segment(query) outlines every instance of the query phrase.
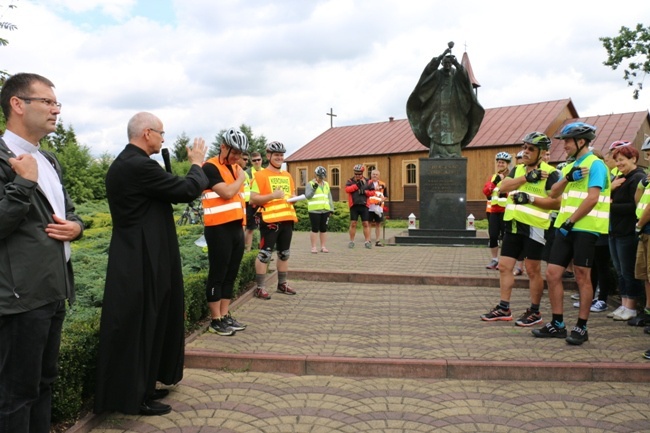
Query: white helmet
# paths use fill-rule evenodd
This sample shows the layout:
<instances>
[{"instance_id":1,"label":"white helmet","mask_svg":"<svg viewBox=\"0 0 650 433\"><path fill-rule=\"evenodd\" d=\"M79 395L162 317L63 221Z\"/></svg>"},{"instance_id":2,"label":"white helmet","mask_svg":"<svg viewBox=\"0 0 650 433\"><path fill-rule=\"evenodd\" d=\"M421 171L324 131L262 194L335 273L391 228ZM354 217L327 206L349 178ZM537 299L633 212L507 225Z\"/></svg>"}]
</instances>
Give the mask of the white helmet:
<instances>
[{"instance_id":1,"label":"white helmet","mask_svg":"<svg viewBox=\"0 0 650 433\"><path fill-rule=\"evenodd\" d=\"M519 159L523 158L524 153L525 152L521 151L516 154L516 158Z\"/></svg>"},{"instance_id":2,"label":"white helmet","mask_svg":"<svg viewBox=\"0 0 650 433\"><path fill-rule=\"evenodd\" d=\"M496 155L495 159L498 160L502 160L507 162L510 163L512 158L510 154L506 152L498 152Z\"/></svg>"},{"instance_id":3,"label":"white helmet","mask_svg":"<svg viewBox=\"0 0 650 433\"><path fill-rule=\"evenodd\" d=\"M229 128L223 135L223 140L225 145L245 153L248 149L248 140L245 134L239 130L234 128Z\"/></svg>"},{"instance_id":4,"label":"white helmet","mask_svg":"<svg viewBox=\"0 0 650 433\"><path fill-rule=\"evenodd\" d=\"M647 137L644 141L641 147L641 151L650 151L650 137Z\"/></svg>"},{"instance_id":5,"label":"white helmet","mask_svg":"<svg viewBox=\"0 0 650 433\"><path fill-rule=\"evenodd\" d=\"M286 151L285 147L284 146L281 142L275 141L271 141L273 142L268 143L266 147L266 151L269 153L285 153Z\"/></svg>"}]
</instances>

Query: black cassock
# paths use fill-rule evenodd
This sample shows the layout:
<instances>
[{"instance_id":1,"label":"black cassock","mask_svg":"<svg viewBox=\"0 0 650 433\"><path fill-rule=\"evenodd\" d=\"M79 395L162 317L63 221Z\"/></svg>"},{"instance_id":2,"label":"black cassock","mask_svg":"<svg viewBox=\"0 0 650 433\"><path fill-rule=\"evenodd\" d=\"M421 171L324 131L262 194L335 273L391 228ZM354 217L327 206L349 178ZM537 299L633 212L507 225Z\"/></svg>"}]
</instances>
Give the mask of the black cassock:
<instances>
[{"instance_id":1,"label":"black cassock","mask_svg":"<svg viewBox=\"0 0 650 433\"><path fill-rule=\"evenodd\" d=\"M171 203L188 202L196 198L207 185L207 179L199 166L192 165L186 177L178 177L168 173L154 160L138 147L128 144L109 168L106 179L107 195L113 223L101 320L95 407L95 412L118 411L129 414L137 414L143 398L154 390L157 381L167 384L176 384L182 379L184 356L184 303L183 280L179 249Z\"/></svg>"}]
</instances>

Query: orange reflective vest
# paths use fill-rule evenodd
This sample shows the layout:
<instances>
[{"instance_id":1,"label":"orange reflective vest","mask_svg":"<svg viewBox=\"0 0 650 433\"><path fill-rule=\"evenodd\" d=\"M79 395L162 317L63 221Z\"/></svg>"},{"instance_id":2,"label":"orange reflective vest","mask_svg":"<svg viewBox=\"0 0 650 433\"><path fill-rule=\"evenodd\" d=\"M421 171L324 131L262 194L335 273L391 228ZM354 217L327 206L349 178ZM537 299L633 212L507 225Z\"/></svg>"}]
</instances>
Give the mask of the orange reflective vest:
<instances>
[{"instance_id":1,"label":"orange reflective vest","mask_svg":"<svg viewBox=\"0 0 650 433\"><path fill-rule=\"evenodd\" d=\"M245 213L244 188L243 183L239 192L229 199L222 199L213 189L208 189L204 191L201 198L204 214L204 226L214 226L224 224L232 221L241 220L243 225L245 221L244 217ZM236 179L228 167L220 162L217 156L206 161L205 164L209 163L215 165L219 171L221 176L225 183L232 184Z\"/></svg>"},{"instance_id":2,"label":"orange reflective vest","mask_svg":"<svg viewBox=\"0 0 650 433\"><path fill-rule=\"evenodd\" d=\"M292 196L295 188L293 179L289 173L285 171L276 172L268 169L264 169L254 173L254 180L251 187L251 191L263 195L272 194L276 189L281 188L284 192L284 198L280 199L273 199L262 205L261 213L263 221L267 223L290 221L298 222L296 213L292 204L285 201Z\"/></svg>"}]
</instances>

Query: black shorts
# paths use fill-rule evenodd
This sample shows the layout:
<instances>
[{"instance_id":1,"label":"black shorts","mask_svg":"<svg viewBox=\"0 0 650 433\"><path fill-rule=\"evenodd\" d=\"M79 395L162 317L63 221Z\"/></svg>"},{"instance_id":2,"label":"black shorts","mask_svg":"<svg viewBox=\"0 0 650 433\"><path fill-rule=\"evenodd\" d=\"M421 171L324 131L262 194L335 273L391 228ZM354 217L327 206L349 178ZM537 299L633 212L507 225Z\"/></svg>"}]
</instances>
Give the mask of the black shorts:
<instances>
[{"instance_id":1,"label":"black shorts","mask_svg":"<svg viewBox=\"0 0 650 433\"><path fill-rule=\"evenodd\" d=\"M254 230L259 228L258 215L256 217L256 211L260 208L256 206L254 208L250 203L246 203L246 230Z\"/></svg>"},{"instance_id":2,"label":"black shorts","mask_svg":"<svg viewBox=\"0 0 650 433\"><path fill-rule=\"evenodd\" d=\"M380 223L382 222L384 218L383 213L382 215L378 215L377 213L369 211L369 222L374 223Z\"/></svg>"},{"instance_id":3,"label":"black shorts","mask_svg":"<svg viewBox=\"0 0 650 433\"><path fill-rule=\"evenodd\" d=\"M524 259L533 260L541 260L543 255L544 245L534 240L528 236L506 232L504 236L501 248L501 255L504 256L514 258L519 261Z\"/></svg>"},{"instance_id":4,"label":"black shorts","mask_svg":"<svg viewBox=\"0 0 650 433\"><path fill-rule=\"evenodd\" d=\"M573 230L566 236L562 235L558 230L556 232L549 258L548 263L558 265L566 268L572 259L575 266L579 266L589 268L593 266L595 247L598 236L592 233L577 231Z\"/></svg>"},{"instance_id":5,"label":"black shorts","mask_svg":"<svg viewBox=\"0 0 650 433\"><path fill-rule=\"evenodd\" d=\"M278 251L286 251L290 249L294 224L294 222L290 221L274 223L266 223L262 220L260 223L260 248L269 251L277 250Z\"/></svg>"},{"instance_id":6,"label":"black shorts","mask_svg":"<svg viewBox=\"0 0 650 433\"><path fill-rule=\"evenodd\" d=\"M360 216L363 223L369 221L369 208L365 205L353 205L350 209L350 221L357 221Z\"/></svg>"}]
</instances>

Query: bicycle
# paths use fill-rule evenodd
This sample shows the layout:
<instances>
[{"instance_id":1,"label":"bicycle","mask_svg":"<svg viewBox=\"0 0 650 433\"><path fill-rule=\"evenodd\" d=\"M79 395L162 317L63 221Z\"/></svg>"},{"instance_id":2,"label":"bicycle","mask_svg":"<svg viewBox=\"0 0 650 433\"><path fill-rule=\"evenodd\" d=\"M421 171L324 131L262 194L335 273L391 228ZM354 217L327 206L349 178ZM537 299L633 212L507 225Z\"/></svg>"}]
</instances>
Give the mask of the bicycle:
<instances>
[{"instance_id":1,"label":"bicycle","mask_svg":"<svg viewBox=\"0 0 650 433\"><path fill-rule=\"evenodd\" d=\"M203 210L199 202L198 206L195 205L195 201L190 201L192 202L188 203L183 213L179 219L177 223L178 225L193 224L203 224Z\"/></svg>"}]
</instances>

